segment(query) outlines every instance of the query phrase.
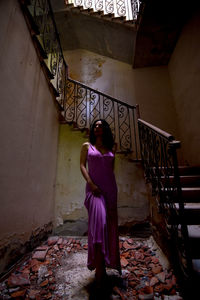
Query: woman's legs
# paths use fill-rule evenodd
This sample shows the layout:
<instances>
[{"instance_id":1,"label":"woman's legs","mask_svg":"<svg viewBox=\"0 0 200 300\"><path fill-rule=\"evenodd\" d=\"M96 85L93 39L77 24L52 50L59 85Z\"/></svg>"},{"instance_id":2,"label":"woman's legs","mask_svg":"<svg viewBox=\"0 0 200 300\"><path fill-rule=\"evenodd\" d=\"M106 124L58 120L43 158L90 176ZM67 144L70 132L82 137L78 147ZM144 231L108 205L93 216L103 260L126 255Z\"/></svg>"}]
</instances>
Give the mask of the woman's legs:
<instances>
[{"instance_id":1,"label":"woman's legs","mask_svg":"<svg viewBox=\"0 0 200 300\"><path fill-rule=\"evenodd\" d=\"M97 243L95 246L96 256L96 279L99 284L105 276L106 274L105 265L104 256L102 252L101 246L102 245Z\"/></svg>"}]
</instances>

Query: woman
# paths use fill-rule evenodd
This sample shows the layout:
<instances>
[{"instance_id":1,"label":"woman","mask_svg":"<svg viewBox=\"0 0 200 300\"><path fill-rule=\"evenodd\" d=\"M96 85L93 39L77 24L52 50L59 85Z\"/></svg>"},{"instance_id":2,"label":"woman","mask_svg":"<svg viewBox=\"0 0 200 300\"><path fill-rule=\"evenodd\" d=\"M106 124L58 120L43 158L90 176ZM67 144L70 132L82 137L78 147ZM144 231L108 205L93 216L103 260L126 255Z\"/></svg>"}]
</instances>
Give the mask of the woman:
<instances>
[{"instance_id":1,"label":"woman","mask_svg":"<svg viewBox=\"0 0 200 300\"><path fill-rule=\"evenodd\" d=\"M96 279L99 284L106 274L105 267L110 267L117 270L121 273L119 250L118 225L117 208L117 188L113 170L114 166L114 142L111 130L108 124L105 120L100 119L95 121L91 127L90 134L90 143L87 142L82 145L80 161L80 165L81 171L87 183L86 186L86 194L85 205L88 211L88 263L87 265L90 270L96 269ZM86 164L88 164L88 169L86 168Z\"/></svg>"}]
</instances>

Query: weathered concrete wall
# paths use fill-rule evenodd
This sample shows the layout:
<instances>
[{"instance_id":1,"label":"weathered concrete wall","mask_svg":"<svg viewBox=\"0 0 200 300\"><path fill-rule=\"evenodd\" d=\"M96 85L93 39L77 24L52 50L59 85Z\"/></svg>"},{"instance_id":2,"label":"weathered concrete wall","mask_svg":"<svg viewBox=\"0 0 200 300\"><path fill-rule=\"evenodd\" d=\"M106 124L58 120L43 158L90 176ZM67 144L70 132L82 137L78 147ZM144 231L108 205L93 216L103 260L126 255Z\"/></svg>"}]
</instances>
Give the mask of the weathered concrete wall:
<instances>
[{"instance_id":1,"label":"weathered concrete wall","mask_svg":"<svg viewBox=\"0 0 200 300\"><path fill-rule=\"evenodd\" d=\"M80 171L80 150L83 142L87 141L83 133L79 131L74 131L73 128L68 125L60 125L58 162L56 188L56 206L55 210L56 216L56 225L62 225L64 221L87 220L87 212L84 206L85 194L85 181ZM128 160L128 157L117 153L115 164L115 171L118 188L118 202L119 224L124 224L130 222L142 222L146 220L149 214L149 206L147 196L146 186L144 180L142 168L140 163L134 163Z\"/></svg>"},{"instance_id":2,"label":"weathered concrete wall","mask_svg":"<svg viewBox=\"0 0 200 300\"><path fill-rule=\"evenodd\" d=\"M200 132L199 128L200 106L200 54L200 12L198 11L185 26L174 51L169 64L169 71L177 115L177 119L180 133L180 139L182 143L182 149L184 157L186 163L192 164L200 164Z\"/></svg>"},{"instance_id":3,"label":"weathered concrete wall","mask_svg":"<svg viewBox=\"0 0 200 300\"><path fill-rule=\"evenodd\" d=\"M55 221L57 226L62 225L64 220L68 220L87 219L87 211L83 208L84 202L85 183L80 172L80 151L82 144L87 140L84 138L84 134L79 131L74 131L72 127L68 125L60 125L59 141L58 152L57 175L56 179L55 214Z\"/></svg>"},{"instance_id":4,"label":"weathered concrete wall","mask_svg":"<svg viewBox=\"0 0 200 300\"><path fill-rule=\"evenodd\" d=\"M0 89L1 98L0 121L0 138L1 142L0 153L0 201L1 205L0 212L0 272L4 268L7 263L16 256L25 250L25 245L31 238L36 239L38 235L42 236L45 231L51 230L54 214L54 197L58 134L58 114L37 56L23 15L19 6L18 1L14 0L0 1L0 67L1 71L0 76L0 80L1 84ZM11 258L9 254L13 255Z\"/></svg>"},{"instance_id":5,"label":"weathered concrete wall","mask_svg":"<svg viewBox=\"0 0 200 300\"><path fill-rule=\"evenodd\" d=\"M177 130L175 108L172 95L168 71L168 67L153 67L137 69L133 69L131 65L111 59L107 57L98 55L88 51L80 49L75 51L64 51L64 55L69 67L69 74L71 78L82 82L91 87L125 102L131 105L139 104L141 114L141 118L177 136L178 134Z\"/></svg>"}]
</instances>

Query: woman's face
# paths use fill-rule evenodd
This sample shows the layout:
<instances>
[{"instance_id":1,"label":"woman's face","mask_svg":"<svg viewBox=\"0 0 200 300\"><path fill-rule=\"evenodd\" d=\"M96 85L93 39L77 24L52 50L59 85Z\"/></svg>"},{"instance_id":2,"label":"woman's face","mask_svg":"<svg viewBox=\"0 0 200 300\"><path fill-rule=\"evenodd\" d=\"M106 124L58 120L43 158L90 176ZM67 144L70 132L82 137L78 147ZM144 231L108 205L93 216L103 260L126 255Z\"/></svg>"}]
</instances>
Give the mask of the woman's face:
<instances>
[{"instance_id":1,"label":"woman's face","mask_svg":"<svg viewBox=\"0 0 200 300\"><path fill-rule=\"evenodd\" d=\"M103 125L101 121L97 121L95 124L94 131L95 136L102 136L103 134Z\"/></svg>"}]
</instances>

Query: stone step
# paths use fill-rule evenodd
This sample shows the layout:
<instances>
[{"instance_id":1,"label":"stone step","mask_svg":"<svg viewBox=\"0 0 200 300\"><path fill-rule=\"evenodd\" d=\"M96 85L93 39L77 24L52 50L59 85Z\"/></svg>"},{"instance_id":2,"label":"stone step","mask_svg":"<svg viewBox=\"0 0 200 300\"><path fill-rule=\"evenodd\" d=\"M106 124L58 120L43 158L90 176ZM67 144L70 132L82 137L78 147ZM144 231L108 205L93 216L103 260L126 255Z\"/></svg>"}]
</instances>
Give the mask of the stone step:
<instances>
[{"instance_id":1,"label":"stone step","mask_svg":"<svg viewBox=\"0 0 200 300\"><path fill-rule=\"evenodd\" d=\"M192 262L193 269L195 273L195 276L196 274L199 278L200 276L200 259L193 259Z\"/></svg>"},{"instance_id":2,"label":"stone step","mask_svg":"<svg viewBox=\"0 0 200 300\"><path fill-rule=\"evenodd\" d=\"M182 190L182 202L185 203L200 203L200 187L184 187L180 190ZM165 198L167 202L168 196L169 195L170 197L170 193L174 192L172 188L162 188L161 191L161 195L163 192L163 202ZM173 196L173 198L174 203L178 203L179 201L179 200L176 195L176 194L175 190L173 195L172 195L171 196Z\"/></svg>"},{"instance_id":3,"label":"stone step","mask_svg":"<svg viewBox=\"0 0 200 300\"><path fill-rule=\"evenodd\" d=\"M200 186L200 175L183 175L185 176L180 176L180 182L182 187L196 187ZM174 178L174 176L169 176L169 178L162 176L161 179L162 183L164 184L168 182L169 180L169 184L173 184Z\"/></svg>"},{"instance_id":4,"label":"stone step","mask_svg":"<svg viewBox=\"0 0 200 300\"><path fill-rule=\"evenodd\" d=\"M104 19L111 19L111 21L114 17L114 13L110 13L108 14L104 14L100 16Z\"/></svg>"},{"instance_id":5,"label":"stone step","mask_svg":"<svg viewBox=\"0 0 200 300\"><path fill-rule=\"evenodd\" d=\"M200 258L200 225L187 225L188 229L189 243L191 254L192 259L196 259Z\"/></svg>"},{"instance_id":6,"label":"stone step","mask_svg":"<svg viewBox=\"0 0 200 300\"><path fill-rule=\"evenodd\" d=\"M180 176L193 175L200 175L200 166L179 166L179 174Z\"/></svg>"},{"instance_id":7,"label":"stone step","mask_svg":"<svg viewBox=\"0 0 200 300\"><path fill-rule=\"evenodd\" d=\"M125 16L117 17L113 16L115 17L112 17L112 20L116 21L121 23L126 22L126 17Z\"/></svg>"},{"instance_id":8,"label":"stone step","mask_svg":"<svg viewBox=\"0 0 200 300\"><path fill-rule=\"evenodd\" d=\"M184 203L187 203L200 202L200 187L185 187L183 188L182 189L182 198Z\"/></svg>"},{"instance_id":9,"label":"stone step","mask_svg":"<svg viewBox=\"0 0 200 300\"><path fill-rule=\"evenodd\" d=\"M200 203L187 203L184 206L184 210L183 217L182 221L177 215L173 217L171 216L168 221L169 224L181 224L179 223L190 225L199 225L200 223ZM175 205L178 212L179 208L179 204L176 203Z\"/></svg>"},{"instance_id":10,"label":"stone step","mask_svg":"<svg viewBox=\"0 0 200 300\"><path fill-rule=\"evenodd\" d=\"M200 166L180 166L178 167L179 173L180 176L197 175L200 175ZM152 168L155 173L159 172L157 171L159 170L161 177L164 174L172 175L173 177L174 173L174 169L173 167L171 168L160 167L156 168L154 165Z\"/></svg>"}]
</instances>

